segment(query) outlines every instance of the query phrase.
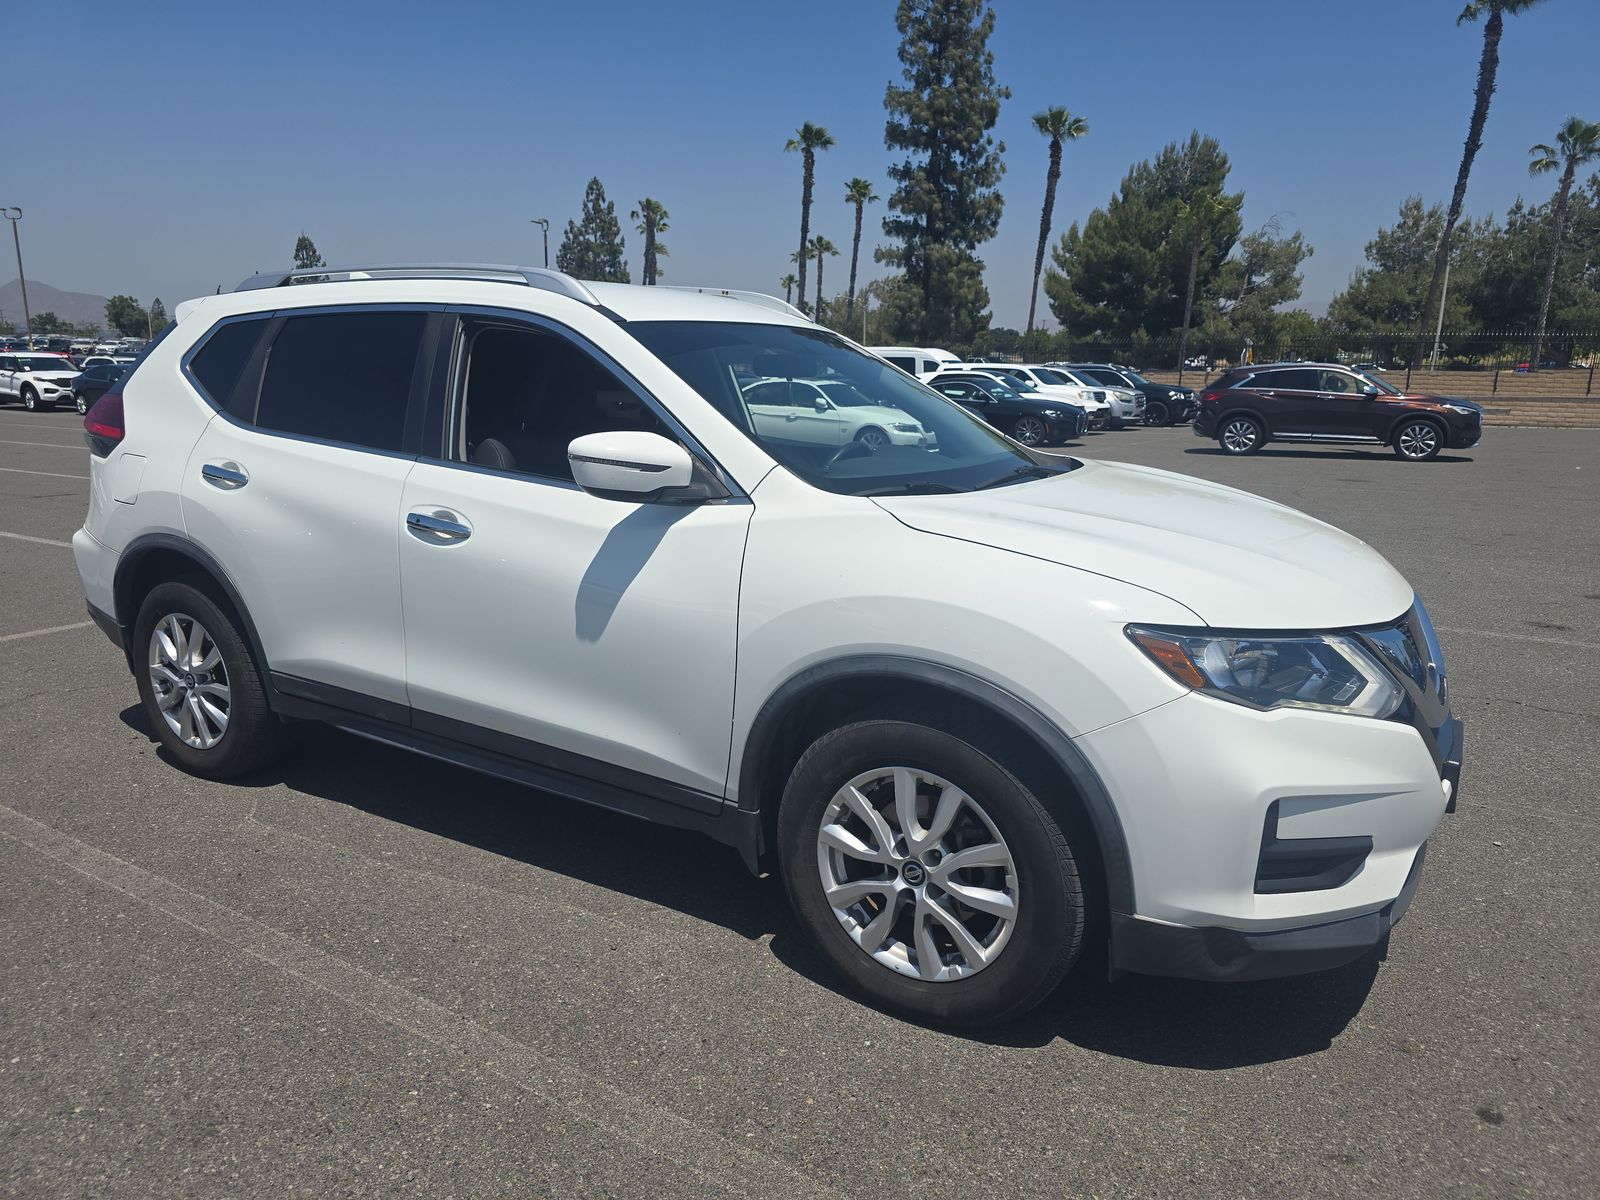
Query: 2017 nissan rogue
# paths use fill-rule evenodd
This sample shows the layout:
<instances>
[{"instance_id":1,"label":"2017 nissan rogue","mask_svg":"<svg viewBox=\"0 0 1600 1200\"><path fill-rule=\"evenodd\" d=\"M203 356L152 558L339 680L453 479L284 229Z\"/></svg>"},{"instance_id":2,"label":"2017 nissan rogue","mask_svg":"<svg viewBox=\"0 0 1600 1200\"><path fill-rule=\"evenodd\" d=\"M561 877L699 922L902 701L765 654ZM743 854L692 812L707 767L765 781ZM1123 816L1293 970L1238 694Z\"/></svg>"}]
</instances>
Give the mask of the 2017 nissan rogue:
<instances>
[{"instance_id":1,"label":"2017 nissan rogue","mask_svg":"<svg viewBox=\"0 0 1600 1200\"><path fill-rule=\"evenodd\" d=\"M923 1020L973 1024L1012 1018L1052 993L1094 937L1109 942L1109 969L1235 981L1338 966L1380 944L1412 900L1428 839L1455 797L1462 743L1430 617L1406 580L1361 541L1284 506L1182 475L1030 451L916 380L768 296L581 282L551 271L479 267L323 269L250 278L238 290L181 304L175 322L84 419L92 454L90 510L73 544L91 615L123 651L154 734L184 769L219 780L261 769L285 748L291 719L309 719L531 785L530 807L558 794L717 837L755 869L774 866L819 952L870 1001ZM928 432L927 439L819 442L752 415L749 380L833 381Z\"/></svg>"}]
</instances>

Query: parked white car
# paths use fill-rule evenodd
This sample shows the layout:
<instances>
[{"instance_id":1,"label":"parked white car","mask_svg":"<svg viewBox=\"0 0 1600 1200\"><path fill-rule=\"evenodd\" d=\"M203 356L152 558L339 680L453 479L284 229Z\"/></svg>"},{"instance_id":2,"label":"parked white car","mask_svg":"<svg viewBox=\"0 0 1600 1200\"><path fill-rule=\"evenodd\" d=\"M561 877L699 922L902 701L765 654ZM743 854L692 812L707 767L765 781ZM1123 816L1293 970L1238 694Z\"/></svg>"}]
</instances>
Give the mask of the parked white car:
<instances>
[{"instance_id":1,"label":"parked white car","mask_svg":"<svg viewBox=\"0 0 1600 1200\"><path fill-rule=\"evenodd\" d=\"M1087 388L1102 389L1111 408L1109 425L1113 430L1143 424L1147 400L1143 391L1112 385L1067 367L1052 365L1040 365L1033 368L1040 374L1048 378L1058 378L1067 383Z\"/></svg>"},{"instance_id":2,"label":"parked white car","mask_svg":"<svg viewBox=\"0 0 1600 1200\"><path fill-rule=\"evenodd\" d=\"M924 446L928 443L927 430L901 410L877 404L845 380L805 380L761 379L740 384L756 433L763 438L837 447L856 442L874 452L889 444Z\"/></svg>"},{"instance_id":3,"label":"parked white car","mask_svg":"<svg viewBox=\"0 0 1600 1200\"><path fill-rule=\"evenodd\" d=\"M92 617L124 652L150 727L178 767L219 779L258 769L284 750L292 718L314 720L543 789L527 798L535 815L566 797L709 834L777 872L817 954L872 1002L943 1024L1013 1018L1048 995L1075 966L1088 936L1108 938L1110 970L1239 981L1335 967L1383 945L1416 891L1426 842L1457 794L1461 740L1429 615L1405 579L1363 542L1281 505L1181 474L1034 452L779 301L595 283L530 268L323 268L250 278L239 290L179 305L175 324L84 418L91 449L89 510L72 546ZM928 432L928 443L812 442L769 434L745 387L769 379L839 382ZM472 804L467 773L444 803Z\"/></svg>"},{"instance_id":4,"label":"parked white car","mask_svg":"<svg viewBox=\"0 0 1600 1200\"><path fill-rule=\"evenodd\" d=\"M57 404L64 404L73 402L72 383L79 371L69 359L58 354L31 352L0 352L0 401L19 401L29 412L52 408Z\"/></svg>"},{"instance_id":5,"label":"parked white car","mask_svg":"<svg viewBox=\"0 0 1600 1200\"><path fill-rule=\"evenodd\" d=\"M960 357L949 351L936 348L927 348L891 346L865 348L912 376L923 379L942 368L960 361Z\"/></svg>"}]
</instances>

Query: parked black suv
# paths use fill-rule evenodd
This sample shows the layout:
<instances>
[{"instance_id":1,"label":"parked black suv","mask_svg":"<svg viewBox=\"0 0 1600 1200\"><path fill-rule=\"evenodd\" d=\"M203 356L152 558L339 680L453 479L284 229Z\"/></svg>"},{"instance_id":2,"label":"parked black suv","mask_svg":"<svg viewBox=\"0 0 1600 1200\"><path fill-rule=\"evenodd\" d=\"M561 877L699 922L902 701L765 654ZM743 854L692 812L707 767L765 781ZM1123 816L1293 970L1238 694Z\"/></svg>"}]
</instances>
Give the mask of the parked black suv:
<instances>
[{"instance_id":1,"label":"parked black suv","mask_svg":"<svg viewBox=\"0 0 1600 1200\"><path fill-rule=\"evenodd\" d=\"M925 382L936 390L954 400L982 419L1026 445L1056 444L1082 436L1089 423L1085 410L1069 403L1025 396L988 375L975 372L942 371Z\"/></svg>"},{"instance_id":2,"label":"parked black suv","mask_svg":"<svg viewBox=\"0 0 1600 1200\"><path fill-rule=\"evenodd\" d=\"M1145 425L1162 426L1188 423L1192 419L1197 403L1193 389L1177 385L1159 384L1149 380L1132 368L1110 364L1062 364L1081 376L1109 387L1127 388L1144 394L1146 398Z\"/></svg>"},{"instance_id":3,"label":"parked black suv","mask_svg":"<svg viewBox=\"0 0 1600 1200\"><path fill-rule=\"evenodd\" d=\"M126 364L110 363L97 363L83 369L71 383L78 413L84 413L120 380L129 368Z\"/></svg>"},{"instance_id":4,"label":"parked black suv","mask_svg":"<svg viewBox=\"0 0 1600 1200\"><path fill-rule=\"evenodd\" d=\"M1226 453L1240 455L1257 452L1268 440L1387 445L1402 459L1421 461L1435 457L1443 448L1462 449L1477 445L1482 435L1482 407L1468 400L1404 393L1379 379L1336 363L1280 363L1233 368L1203 390L1193 428L1199 438L1216 438Z\"/></svg>"}]
</instances>

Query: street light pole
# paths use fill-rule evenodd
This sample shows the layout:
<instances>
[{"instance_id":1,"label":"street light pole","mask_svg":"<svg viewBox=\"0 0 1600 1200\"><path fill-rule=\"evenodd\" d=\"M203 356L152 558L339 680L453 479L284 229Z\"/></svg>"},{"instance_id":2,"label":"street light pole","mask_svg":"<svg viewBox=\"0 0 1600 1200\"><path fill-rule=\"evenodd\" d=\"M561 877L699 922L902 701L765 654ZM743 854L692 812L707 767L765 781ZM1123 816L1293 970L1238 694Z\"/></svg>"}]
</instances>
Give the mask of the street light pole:
<instances>
[{"instance_id":1,"label":"street light pole","mask_svg":"<svg viewBox=\"0 0 1600 1200\"><path fill-rule=\"evenodd\" d=\"M531 219L530 223L538 224L541 227L543 236L543 256L545 269L549 267L548 232L550 223L548 219L542 218Z\"/></svg>"},{"instance_id":2,"label":"street light pole","mask_svg":"<svg viewBox=\"0 0 1600 1200\"><path fill-rule=\"evenodd\" d=\"M21 292L24 310L25 328L25 336L31 350L31 317L26 290L25 276L20 248L20 239L18 227L22 213L20 207L0 207L0 213L12 223Z\"/></svg>"}]
</instances>

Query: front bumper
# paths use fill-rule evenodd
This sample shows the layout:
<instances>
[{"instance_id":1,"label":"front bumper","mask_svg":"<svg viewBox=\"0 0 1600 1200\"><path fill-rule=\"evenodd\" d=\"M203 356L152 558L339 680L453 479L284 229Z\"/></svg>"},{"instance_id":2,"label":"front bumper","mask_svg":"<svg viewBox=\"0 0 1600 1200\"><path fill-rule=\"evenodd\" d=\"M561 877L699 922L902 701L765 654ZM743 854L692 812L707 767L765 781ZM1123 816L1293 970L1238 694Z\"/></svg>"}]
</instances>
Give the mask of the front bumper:
<instances>
[{"instance_id":1,"label":"front bumper","mask_svg":"<svg viewBox=\"0 0 1600 1200\"><path fill-rule=\"evenodd\" d=\"M1244 982L1328 970L1348 964L1381 944L1408 909L1419 883L1426 847L1419 847L1399 896L1377 911L1321 924L1259 932L1242 931L1221 927L1193 927L1162 923L1115 913L1112 918L1110 967L1112 974L1137 973L1221 982Z\"/></svg>"}]
</instances>

